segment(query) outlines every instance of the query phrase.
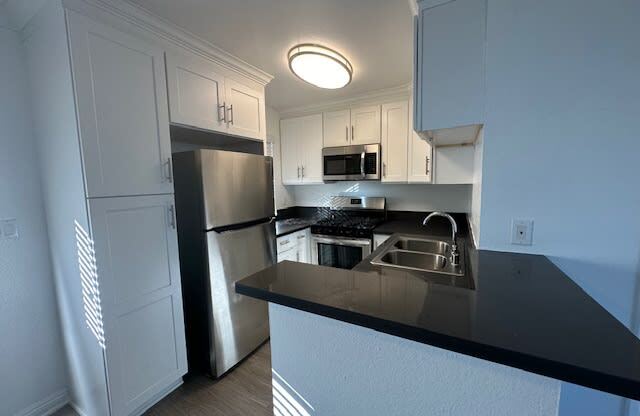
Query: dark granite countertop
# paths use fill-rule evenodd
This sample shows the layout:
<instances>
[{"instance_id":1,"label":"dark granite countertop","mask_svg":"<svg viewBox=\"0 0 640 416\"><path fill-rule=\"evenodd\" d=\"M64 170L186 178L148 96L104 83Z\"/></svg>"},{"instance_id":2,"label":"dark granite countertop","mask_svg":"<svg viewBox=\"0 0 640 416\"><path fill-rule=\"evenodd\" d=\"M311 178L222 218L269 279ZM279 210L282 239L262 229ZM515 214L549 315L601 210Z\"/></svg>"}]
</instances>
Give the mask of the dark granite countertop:
<instances>
[{"instance_id":1,"label":"dark granite countertop","mask_svg":"<svg viewBox=\"0 0 640 416\"><path fill-rule=\"evenodd\" d=\"M428 213L418 212L405 212L391 211L387 214L389 219L374 229L374 234L385 234L390 235L395 233L412 234L418 234L431 237L445 238L450 240L452 231L449 222L443 218L434 218L426 227L421 224ZM467 219L466 214L454 213L452 215L456 221L458 228L458 236L465 238L468 234Z\"/></svg>"},{"instance_id":2,"label":"dark granite countertop","mask_svg":"<svg viewBox=\"0 0 640 416\"><path fill-rule=\"evenodd\" d=\"M283 236L302 230L311 226L315 221L315 220L307 218L292 218L294 219L277 220L275 224L276 228L276 236L279 237Z\"/></svg>"},{"instance_id":3,"label":"dark granite countertop","mask_svg":"<svg viewBox=\"0 0 640 416\"><path fill-rule=\"evenodd\" d=\"M236 282L236 292L245 295L369 328L382 332L573 383L638 400L640 396L640 341L626 328L544 256L471 250L467 250L467 268L472 271L473 289L447 285L448 277L372 266L365 261L351 271L293 262L283 262Z\"/></svg>"}]
</instances>

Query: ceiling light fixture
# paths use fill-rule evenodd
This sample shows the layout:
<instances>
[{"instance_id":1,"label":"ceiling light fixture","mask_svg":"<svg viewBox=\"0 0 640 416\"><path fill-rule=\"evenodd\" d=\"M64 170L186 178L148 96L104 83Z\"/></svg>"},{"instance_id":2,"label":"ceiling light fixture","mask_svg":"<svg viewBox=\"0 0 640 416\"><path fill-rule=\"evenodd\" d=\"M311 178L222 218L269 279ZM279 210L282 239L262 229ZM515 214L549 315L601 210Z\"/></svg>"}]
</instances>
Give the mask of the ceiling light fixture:
<instances>
[{"instance_id":1,"label":"ceiling light fixture","mask_svg":"<svg viewBox=\"0 0 640 416\"><path fill-rule=\"evenodd\" d=\"M320 88L329 89L336 89L343 88L351 82L353 73L353 68L350 62L341 54L336 51L320 45L307 43L297 45L291 48L288 53L289 68L297 77L304 81Z\"/></svg>"}]
</instances>

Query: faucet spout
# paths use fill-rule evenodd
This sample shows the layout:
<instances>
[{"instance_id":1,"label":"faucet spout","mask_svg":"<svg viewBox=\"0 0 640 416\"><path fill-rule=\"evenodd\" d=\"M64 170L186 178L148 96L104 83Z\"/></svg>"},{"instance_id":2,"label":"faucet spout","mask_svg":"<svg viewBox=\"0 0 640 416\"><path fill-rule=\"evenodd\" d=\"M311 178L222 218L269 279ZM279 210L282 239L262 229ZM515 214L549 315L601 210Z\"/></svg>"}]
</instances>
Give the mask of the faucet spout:
<instances>
[{"instance_id":1,"label":"faucet spout","mask_svg":"<svg viewBox=\"0 0 640 416\"><path fill-rule=\"evenodd\" d=\"M458 251L456 240L457 236L457 225L455 221L452 216L446 213L437 211L428 215L423 221L423 226L426 226L431 219L435 217L443 217L449 220L452 230L452 243L450 260L452 265L458 265L460 260L460 255Z\"/></svg>"}]
</instances>

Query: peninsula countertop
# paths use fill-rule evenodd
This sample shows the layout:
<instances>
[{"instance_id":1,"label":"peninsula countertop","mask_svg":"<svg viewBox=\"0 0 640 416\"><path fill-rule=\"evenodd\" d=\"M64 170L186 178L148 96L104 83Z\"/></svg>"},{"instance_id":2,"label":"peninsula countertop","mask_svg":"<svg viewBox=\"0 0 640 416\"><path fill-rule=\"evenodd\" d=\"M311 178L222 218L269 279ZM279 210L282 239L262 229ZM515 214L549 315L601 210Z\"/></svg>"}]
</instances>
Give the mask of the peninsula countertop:
<instances>
[{"instance_id":1,"label":"peninsula countertop","mask_svg":"<svg viewBox=\"0 0 640 416\"><path fill-rule=\"evenodd\" d=\"M475 250L469 249L467 259L474 283L471 289L448 284L446 280L433 274L372 266L366 259L352 271L292 262L282 262L235 283L237 293L376 330L385 333L607 392L640 400L640 341L625 327L544 256Z\"/></svg>"}]
</instances>

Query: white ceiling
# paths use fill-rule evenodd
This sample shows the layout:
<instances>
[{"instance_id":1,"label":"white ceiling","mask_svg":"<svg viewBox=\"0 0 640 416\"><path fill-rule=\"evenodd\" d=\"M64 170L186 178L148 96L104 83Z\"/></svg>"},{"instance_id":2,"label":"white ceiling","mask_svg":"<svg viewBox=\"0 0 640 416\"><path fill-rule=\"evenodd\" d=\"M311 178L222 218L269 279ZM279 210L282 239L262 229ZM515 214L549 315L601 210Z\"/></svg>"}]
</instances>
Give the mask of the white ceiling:
<instances>
[{"instance_id":1,"label":"white ceiling","mask_svg":"<svg viewBox=\"0 0 640 416\"><path fill-rule=\"evenodd\" d=\"M275 76L274 80L267 86L267 104L279 110L342 99L376 90L410 83L412 74L412 16L408 0L160 0L128 0L156 15L218 46L245 61ZM290 73L285 54L292 45L302 42L320 43L338 50L350 60L354 67L353 82L342 90L322 90L304 83Z\"/></svg>"}]
</instances>

